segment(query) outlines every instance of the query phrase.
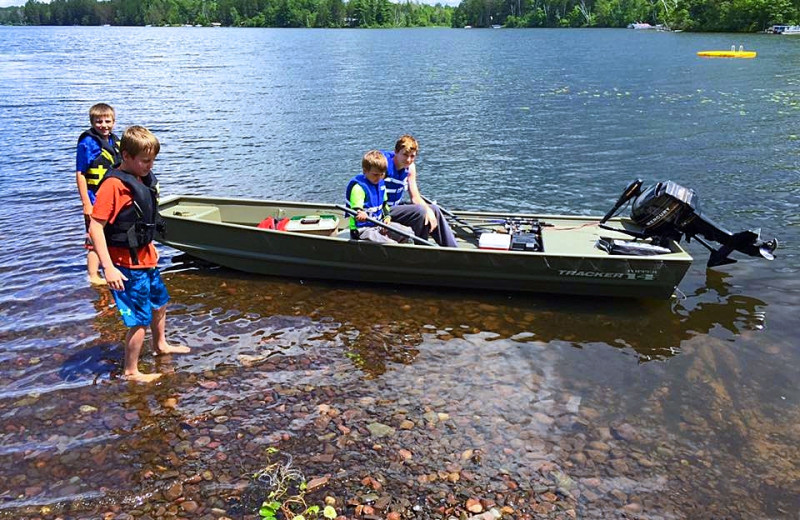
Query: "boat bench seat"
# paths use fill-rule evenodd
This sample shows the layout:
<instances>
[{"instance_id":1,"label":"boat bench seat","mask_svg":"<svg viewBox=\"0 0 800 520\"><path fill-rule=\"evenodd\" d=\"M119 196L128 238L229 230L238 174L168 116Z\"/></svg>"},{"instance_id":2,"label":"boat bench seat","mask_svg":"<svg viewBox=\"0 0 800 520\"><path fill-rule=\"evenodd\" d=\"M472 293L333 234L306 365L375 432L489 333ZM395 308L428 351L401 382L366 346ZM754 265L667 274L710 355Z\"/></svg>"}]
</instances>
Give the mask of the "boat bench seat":
<instances>
[{"instance_id":1,"label":"boat bench seat","mask_svg":"<svg viewBox=\"0 0 800 520\"><path fill-rule=\"evenodd\" d=\"M219 208L215 206L195 205L187 205L179 204L166 210L166 214L172 216L183 217L201 220L206 220L216 222L221 222L222 220Z\"/></svg>"}]
</instances>

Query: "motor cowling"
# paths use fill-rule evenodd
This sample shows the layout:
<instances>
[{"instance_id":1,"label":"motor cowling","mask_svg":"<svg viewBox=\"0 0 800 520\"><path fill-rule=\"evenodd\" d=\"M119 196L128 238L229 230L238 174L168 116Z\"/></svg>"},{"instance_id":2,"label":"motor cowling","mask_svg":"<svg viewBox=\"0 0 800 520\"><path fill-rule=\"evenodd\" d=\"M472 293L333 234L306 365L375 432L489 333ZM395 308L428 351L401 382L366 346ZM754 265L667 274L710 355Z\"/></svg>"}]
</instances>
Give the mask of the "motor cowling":
<instances>
[{"instance_id":1,"label":"motor cowling","mask_svg":"<svg viewBox=\"0 0 800 520\"><path fill-rule=\"evenodd\" d=\"M702 214L696 192L671 181L658 183L642 191L638 189L629 194L630 186L626 191L628 199L633 198L630 219L642 229L641 235L661 241L680 240L684 235L688 241L694 238L712 252L707 265L711 267L736 262L728 256L735 250L751 256L760 256L769 260L774 259L774 252L778 245L777 239L763 241L760 237L760 229L755 231L747 230L736 233L732 233ZM714 249L706 240L714 241L720 243L721 247Z\"/></svg>"},{"instance_id":2,"label":"motor cowling","mask_svg":"<svg viewBox=\"0 0 800 520\"><path fill-rule=\"evenodd\" d=\"M699 212L696 193L692 190L679 185L671 181L658 183L648 188L636 197L631 207L631 219L652 235L664 235L671 236L683 229Z\"/></svg>"}]
</instances>

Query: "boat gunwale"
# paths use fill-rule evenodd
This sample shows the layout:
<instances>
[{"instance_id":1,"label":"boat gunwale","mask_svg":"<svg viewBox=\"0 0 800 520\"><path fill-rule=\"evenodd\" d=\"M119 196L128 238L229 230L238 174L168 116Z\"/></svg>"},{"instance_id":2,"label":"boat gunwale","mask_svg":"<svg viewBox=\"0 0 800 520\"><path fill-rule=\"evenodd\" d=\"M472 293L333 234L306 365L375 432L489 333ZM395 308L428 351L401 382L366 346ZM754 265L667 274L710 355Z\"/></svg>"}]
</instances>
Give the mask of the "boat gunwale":
<instances>
[{"instance_id":1,"label":"boat gunwale","mask_svg":"<svg viewBox=\"0 0 800 520\"><path fill-rule=\"evenodd\" d=\"M538 257L569 258L594 258L611 260L657 261L675 263L693 263L693 258L679 242L673 240L672 244L676 247L677 251L662 255L645 256L631 255L612 255L600 251L595 255L576 253L562 253L480 249L438 247L434 244L427 246L415 244L385 243L372 245L393 248L399 247L426 250L430 249L444 254L462 254L460 253ZM338 213L342 211L335 204L295 201L185 195L171 195L159 201L159 210L162 211L166 206L195 201L212 206L218 202L236 205L275 206L293 206L323 209ZM280 236L290 235L304 239L336 241L342 243L349 243L352 239L335 236L314 235L306 233L258 228L249 225L218 221L207 220L193 216L165 215L161 217L191 222L197 222L251 232L263 232ZM601 217L549 214L530 214L468 211L452 211L458 216L549 219L567 220L585 223L599 221ZM171 244L168 238L158 240L167 245ZM608 222L620 222L621 218L613 218Z\"/></svg>"}]
</instances>

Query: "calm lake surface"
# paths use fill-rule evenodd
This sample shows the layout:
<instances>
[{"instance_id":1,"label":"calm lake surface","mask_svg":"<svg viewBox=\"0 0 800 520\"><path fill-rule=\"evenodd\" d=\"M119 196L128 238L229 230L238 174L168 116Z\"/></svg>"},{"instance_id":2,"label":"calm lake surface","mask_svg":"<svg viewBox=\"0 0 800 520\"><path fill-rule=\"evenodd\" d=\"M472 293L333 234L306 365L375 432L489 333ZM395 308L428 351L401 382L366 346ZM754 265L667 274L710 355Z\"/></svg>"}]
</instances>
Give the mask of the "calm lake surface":
<instances>
[{"instance_id":1,"label":"calm lake surface","mask_svg":"<svg viewBox=\"0 0 800 520\"><path fill-rule=\"evenodd\" d=\"M471 497L514 518L797 518L800 510L800 350L797 327L800 310L800 198L800 40L764 35L701 35L619 30L300 30L169 28L0 28L0 442L0 518L242 518L254 514L270 488L251 475L262 468L292 467L319 486L307 496L309 504L332 498L340 515L415 518L460 517ZM398 136L409 132L420 140L419 168L422 191L448 208L602 215L632 178L675 181L697 190L704 213L730 229L759 228L782 242L775 262L746 258L733 265L706 271L706 253L696 242L688 245L696 260L672 301L650 302L366 286L251 276L194 263L173 250L162 247L162 267L172 296L167 325L169 339L191 345L193 354L162 360L145 353L142 368L170 372L155 386L132 385L118 380L124 332L108 292L86 283L80 206L74 179L76 138L88 124L88 108L101 100L117 108L117 134L133 123L148 126L163 142L156 166L164 194L194 194L339 202L366 149L391 147ZM698 50L727 49L734 43L759 52L756 60L697 59Z\"/></svg>"}]
</instances>

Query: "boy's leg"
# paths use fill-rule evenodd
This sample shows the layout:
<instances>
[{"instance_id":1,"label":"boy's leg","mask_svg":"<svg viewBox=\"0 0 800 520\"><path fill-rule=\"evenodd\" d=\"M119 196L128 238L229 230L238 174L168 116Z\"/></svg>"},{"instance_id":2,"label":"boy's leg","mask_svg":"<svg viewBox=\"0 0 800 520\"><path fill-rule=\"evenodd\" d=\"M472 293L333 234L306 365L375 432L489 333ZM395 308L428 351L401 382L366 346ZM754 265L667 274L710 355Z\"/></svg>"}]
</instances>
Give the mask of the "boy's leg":
<instances>
[{"instance_id":1,"label":"boy's leg","mask_svg":"<svg viewBox=\"0 0 800 520\"><path fill-rule=\"evenodd\" d=\"M98 254L93 250L89 250L87 253L87 270L90 283L94 285L107 285L107 281L99 275L100 262Z\"/></svg>"},{"instance_id":2,"label":"boy's leg","mask_svg":"<svg viewBox=\"0 0 800 520\"><path fill-rule=\"evenodd\" d=\"M124 289L119 291L113 290L111 291L124 324L130 329L126 337L125 346L124 377L130 380L140 382L151 382L162 375L158 373L150 374L144 374L138 371L138 363L147 327L151 322L153 317L149 300L149 283L147 270L136 270L118 266L117 267L127 279L124 283Z\"/></svg>"},{"instance_id":3,"label":"boy's leg","mask_svg":"<svg viewBox=\"0 0 800 520\"><path fill-rule=\"evenodd\" d=\"M382 229L384 228L374 227L359 228L359 235L361 240L363 240L378 243L393 243L396 242L388 236L383 234Z\"/></svg>"},{"instance_id":4,"label":"boy's leg","mask_svg":"<svg viewBox=\"0 0 800 520\"><path fill-rule=\"evenodd\" d=\"M170 345L166 339L165 328L167 304L169 300L169 295L158 268L148 270L149 296L149 303L152 308L152 317L150 323L154 353L157 355L164 355L178 353L186 353L190 352L190 347L179 345Z\"/></svg>"},{"instance_id":5,"label":"boy's leg","mask_svg":"<svg viewBox=\"0 0 800 520\"><path fill-rule=\"evenodd\" d=\"M435 205L429 205L436 215L437 221L437 228L431 233L431 237L441 246L446 247L457 247L457 243L454 235L444 215L439 207Z\"/></svg>"},{"instance_id":6,"label":"boy's leg","mask_svg":"<svg viewBox=\"0 0 800 520\"><path fill-rule=\"evenodd\" d=\"M127 334L125 343L124 366L123 377L128 380L139 382L149 382L157 379L163 375L159 373L145 374L139 371L138 367L138 363L144 340L146 328L143 326L136 326L129 329Z\"/></svg>"},{"instance_id":7,"label":"boy's leg","mask_svg":"<svg viewBox=\"0 0 800 520\"><path fill-rule=\"evenodd\" d=\"M191 350L189 347L181 345L170 345L167 341L165 335L166 309L166 304L153 311L153 318L151 323L152 341L155 355L164 355L176 353L187 353Z\"/></svg>"},{"instance_id":8,"label":"boy's leg","mask_svg":"<svg viewBox=\"0 0 800 520\"><path fill-rule=\"evenodd\" d=\"M426 240L429 235L429 228L425 223L426 212L423 206L415 204L399 204L392 207L390 214L392 222L404 225L410 227L415 235Z\"/></svg>"},{"instance_id":9,"label":"boy's leg","mask_svg":"<svg viewBox=\"0 0 800 520\"><path fill-rule=\"evenodd\" d=\"M389 231L389 237L393 240L397 242L404 243L415 243L414 241L408 238L397 232ZM388 225L396 230L409 234L414 234L412 227L393 222Z\"/></svg>"},{"instance_id":10,"label":"boy's leg","mask_svg":"<svg viewBox=\"0 0 800 520\"><path fill-rule=\"evenodd\" d=\"M90 218L86 215L84 215L84 219L86 231L86 235L84 247L87 251L87 270L90 283L94 285L105 285L107 284L106 280L99 275L100 263L99 257L94 248L88 233L88 227Z\"/></svg>"}]
</instances>

